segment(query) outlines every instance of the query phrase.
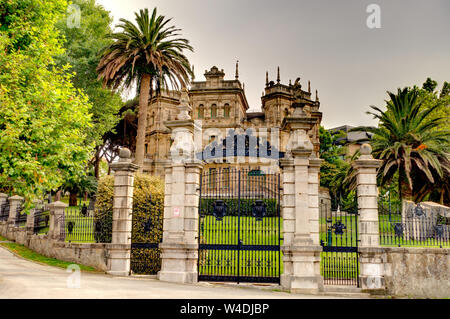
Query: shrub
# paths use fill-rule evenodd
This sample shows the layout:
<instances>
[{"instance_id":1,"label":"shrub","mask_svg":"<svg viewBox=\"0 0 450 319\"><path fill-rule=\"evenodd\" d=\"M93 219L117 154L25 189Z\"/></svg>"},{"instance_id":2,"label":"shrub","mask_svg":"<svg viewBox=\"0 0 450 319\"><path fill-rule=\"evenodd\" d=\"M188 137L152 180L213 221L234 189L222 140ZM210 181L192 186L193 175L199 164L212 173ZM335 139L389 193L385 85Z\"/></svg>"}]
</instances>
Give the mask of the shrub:
<instances>
[{"instance_id":1,"label":"shrub","mask_svg":"<svg viewBox=\"0 0 450 319\"><path fill-rule=\"evenodd\" d=\"M148 243L157 244L162 241L164 201L164 183L160 178L147 175L136 174L134 182L133 205L132 238L132 243ZM102 229L97 235L96 242L111 242L113 202L113 193L114 177L108 176L99 181L96 205L95 208L95 220L98 227ZM133 272L137 273L154 274L160 269L160 252L158 248L151 249L145 248L132 248L131 263Z\"/></svg>"}]
</instances>

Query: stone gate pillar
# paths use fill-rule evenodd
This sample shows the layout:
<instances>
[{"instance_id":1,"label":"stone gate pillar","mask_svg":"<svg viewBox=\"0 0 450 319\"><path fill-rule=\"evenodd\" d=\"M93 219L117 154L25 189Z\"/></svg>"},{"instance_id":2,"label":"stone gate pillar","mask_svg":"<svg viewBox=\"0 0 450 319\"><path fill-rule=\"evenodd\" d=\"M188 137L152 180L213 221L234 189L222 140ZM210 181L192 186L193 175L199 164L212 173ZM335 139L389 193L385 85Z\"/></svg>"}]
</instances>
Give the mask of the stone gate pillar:
<instances>
[{"instance_id":1,"label":"stone gate pillar","mask_svg":"<svg viewBox=\"0 0 450 319\"><path fill-rule=\"evenodd\" d=\"M63 202L57 201L50 204L49 205L49 227L48 236L50 239L57 240L61 240L61 233L63 225L62 224L63 222L64 210L69 206Z\"/></svg>"},{"instance_id":2,"label":"stone gate pillar","mask_svg":"<svg viewBox=\"0 0 450 319\"><path fill-rule=\"evenodd\" d=\"M132 224L133 191L134 189L134 174L139 166L131 162L131 151L123 147L119 154L119 162L111 163L111 169L114 170L114 195L113 210L112 233L112 241L110 247L109 254L108 273L112 275L121 276L128 276L130 272L131 246Z\"/></svg>"},{"instance_id":3,"label":"stone gate pillar","mask_svg":"<svg viewBox=\"0 0 450 319\"><path fill-rule=\"evenodd\" d=\"M287 145L286 159L279 161L283 171L283 204L284 242L282 247L284 266L284 272L281 278L281 283L284 288L297 293L318 293L323 288L323 281L320 275L320 254L323 248L319 245L318 234L318 191L319 185L318 168L320 164L320 160L316 158L312 143L307 133L315 124L315 120L301 117L301 113L299 117L286 118L284 125L290 132L290 136Z\"/></svg>"},{"instance_id":4,"label":"stone gate pillar","mask_svg":"<svg viewBox=\"0 0 450 319\"><path fill-rule=\"evenodd\" d=\"M194 136L195 124L188 114L190 107L187 92L183 90L179 107L180 113L174 121L165 122L165 124L172 132L173 143L170 149L170 161L165 170L165 191L163 233L163 241L160 245L161 253L161 270L158 274L158 278L163 281L182 283L193 283L198 281L198 271L197 267L198 257L198 214L200 178L203 162L195 160L195 154Z\"/></svg>"},{"instance_id":5,"label":"stone gate pillar","mask_svg":"<svg viewBox=\"0 0 450 319\"><path fill-rule=\"evenodd\" d=\"M8 224L12 226L16 225L15 224L17 213L18 209L23 202L24 200L24 198L20 196L16 195L9 198L10 208L9 213Z\"/></svg>"},{"instance_id":6,"label":"stone gate pillar","mask_svg":"<svg viewBox=\"0 0 450 319\"><path fill-rule=\"evenodd\" d=\"M361 288L365 290L381 290L385 288L384 275L384 268L382 260L382 250L379 243L378 197L377 180L377 170L381 165L383 161L374 159L371 154L372 150L371 145L365 144L361 148L361 155L359 159L354 161L353 166L355 168L357 176L357 192L358 200L359 222L358 228L360 243L359 251L360 253L360 278Z\"/></svg>"}]
</instances>

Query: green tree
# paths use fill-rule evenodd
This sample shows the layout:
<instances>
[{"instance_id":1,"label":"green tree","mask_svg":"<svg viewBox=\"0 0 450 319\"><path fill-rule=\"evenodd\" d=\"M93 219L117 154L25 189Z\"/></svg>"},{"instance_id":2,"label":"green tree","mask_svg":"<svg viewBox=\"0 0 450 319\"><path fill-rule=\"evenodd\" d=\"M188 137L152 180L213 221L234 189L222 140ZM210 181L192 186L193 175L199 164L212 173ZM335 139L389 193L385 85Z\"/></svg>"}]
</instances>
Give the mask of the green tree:
<instances>
[{"instance_id":1,"label":"green tree","mask_svg":"<svg viewBox=\"0 0 450 319\"><path fill-rule=\"evenodd\" d=\"M422 89L430 93L434 92L434 91L437 86L438 85L436 81L432 80L429 76L423 84Z\"/></svg>"},{"instance_id":2,"label":"green tree","mask_svg":"<svg viewBox=\"0 0 450 319\"><path fill-rule=\"evenodd\" d=\"M105 142L105 136L108 132L113 131L119 120L118 112L123 104L120 94L111 91L103 88L101 83L97 78L96 68L100 60L102 51L113 42L110 36L112 32L111 25L113 20L109 13L101 6L97 4L95 0L73 0L72 3L80 9L81 15L80 24L76 27L67 23L67 17L65 17L57 23L57 27L65 39L64 45L65 51L63 54L56 57L57 65L62 66L69 65L67 72L74 73L72 80L75 87L84 91L92 105L91 111L93 125L87 133L88 141L95 143L95 151L91 161L94 167L96 179L99 177L99 167L102 152Z\"/></svg>"},{"instance_id":3,"label":"green tree","mask_svg":"<svg viewBox=\"0 0 450 319\"><path fill-rule=\"evenodd\" d=\"M388 91L390 100L386 101L387 110L383 111L379 107L371 106L376 112L367 112L379 120L378 127L360 127L353 130L366 131L374 133L371 143L374 157L382 160L383 164L379 170L381 186L389 184L397 173L399 192L401 198L412 199L414 192L424 181L413 183L414 179L420 176L430 183L434 183L445 178L445 173L450 169L448 157L449 147L449 132L444 130L437 130L445 119L439 117L433 117L432 113L440 106L436 104L427 108L423 109L423 101L417 88L398 89L397 95Z\"/></svg>"},{"instance_id":4,"label":"green tree","mask_svg":"<svg viewBox=\"0 0 450 319\"><path fill-rule=\"evenodd\" d=\"M333 134L322 126L319 128L320 150L319 149L320 158L324 160L321 165L320 172L320 185L323 187L330 188L332 179L339 171L344 161L339 157L342 155L343 151L341 146L337 144L337 140L342 134Z\"/></svg>"},{"instance_id":5,"label":"green tree","mask_svg":"<svg viewBox=\"0 0 450 319\"><path fill-rule=\"evenodd\" d=\"M53 57L64 53L55 24L65 13L68 3L63 0L9 0L0 2L0 179L1 188L5 191L25 196L29 201L37 196L42 196L44 191L59 188L67 176L71 176L84 168L93 145L86 143L87 132L91 126L89 110L91 106L84 94L73 87L70 76L66 72L66 68L56 68Z\"/></svg>"},{"instance_id":6,"label":"green tree","mask_svg":"<svg viewBox=\"0 0 450 319\"><path fill-rule=\"evenodd\" d=\"M192 74L190 63L182 51L187 50L193 51L188 40L177 37L180 30L172 26L167 26L171 19L167 19L163 16L158 16L156 7L150 17L148 9L141 10L136 15L136 25L125 19L120 20L121 24L117 26L122 31L111 35L115 42L106 49L98 66L97 70L105 85L116 89L122 86L129 88L136 82L139 92L138 125L136 143L135 161L142 169L144 158L145 135L147 124L147 109L150 96L161 88L169 88L168 83L176 89L180 86L185 87L189 82L189 78Z\"/></svg>"}]
</instances>

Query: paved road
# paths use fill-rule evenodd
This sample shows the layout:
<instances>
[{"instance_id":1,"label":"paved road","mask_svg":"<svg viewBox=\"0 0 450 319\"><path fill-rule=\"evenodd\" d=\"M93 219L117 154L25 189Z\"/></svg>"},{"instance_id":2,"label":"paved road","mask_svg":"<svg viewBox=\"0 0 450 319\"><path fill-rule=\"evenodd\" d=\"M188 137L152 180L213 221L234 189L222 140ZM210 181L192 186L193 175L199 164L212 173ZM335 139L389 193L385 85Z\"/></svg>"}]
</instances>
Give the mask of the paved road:
<instances>
[{"instance_id":1,"label":"paved road","mask_svg":"<svg viewBox=\"0 0 450 319\"><path fill-rule=\"evenodd\" d=\"M40 298L119 298L133 298L140 299L145 298L214 299L227 298L231 299L236 298L261 299L266 298L317 298L317 296L298 295L258 288L215 285L204 283L189 285L166 283L154 279L138 277L113 277L105 274L89 273L81 272L80 288L68 288L68 278L71 284L70 275L66 270L39 264L17 257L0 245L0 298L25 298L29 299Z\"/></svg>"}]
</instances>

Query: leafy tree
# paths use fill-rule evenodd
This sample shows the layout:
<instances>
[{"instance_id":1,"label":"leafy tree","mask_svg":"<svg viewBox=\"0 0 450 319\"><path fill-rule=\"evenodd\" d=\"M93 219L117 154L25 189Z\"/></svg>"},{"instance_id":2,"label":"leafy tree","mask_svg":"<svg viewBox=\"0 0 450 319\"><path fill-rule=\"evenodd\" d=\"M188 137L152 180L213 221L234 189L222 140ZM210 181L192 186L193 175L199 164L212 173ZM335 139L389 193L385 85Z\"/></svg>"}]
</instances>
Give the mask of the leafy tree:
<instances>
[{"instance_id":1,"label":"leafy tree","mask_svg":"<svg viewBox=\"0 0 450 319\"><path fill-rule=\"evenodd\" d=\"M450 83L446 82L444 82L443 87L440 94L440 98L449 97L450 95Z\"/></svg>"},{"instance_id":2,"label":"leafy tree","mask_svg":"<svg viewBox=\"0 0 450 319\"><path fill-rule=\"evenodd\" d=\"M371 106L376 112L367 112L379 120L378 128L360 127L353 130L366 131L374 133L371 143L374 157L384 161L379 171L381 185L386 185L392 182L393 177L397 174L399 191L401 198L412 199L415 190L419 188L423 182L412 182L419 176L424 177L428 183L434 183L445 178L445 174L450 170L448 157L449 147L449 132L444 130L436 130L444 122L443 118L431 116L440 105L436 104L427 108L423 109L423 101L417 88L398 89L397 95L388 91L390 100L386 101L387 110L383 111L379 107Z\"/></svg>"},{"instance_id":3,"label":"leafy tree","mask_svg":"<svg viewBox=\"0 0 450 319\"><path fill-rule=\"evenodd\" d=\"M91 106L84 94L73 87L70 76L66 72L67 68L57 68L53 57L64 53L55 24L64 15L68 3L63 0L9 0L0 2L0 179L1 189L24 196L28 199L26 209L31 199L43 195L44 191L58 188L67 176L71 176L84 168L93 145L86 143L87 132L91 126L89 110Z\"/></svg>"},{"instance_id":4,"label":"leafy tree","mask_svg":"<svg viewBox=\"0 0 450 319\"><path fill-rule=\"evenodd\" d=\"M424 90L430 93L432 93L434 91L437 86L437 82L428 77L422 87Z\"/></svg>"},{"instance_id":5,"label":"leafy tree","mask_svg":"<svg viewBox=\"0 0 450 319\"><path fill-rule=\"evenodd\" d=\"M128 88L137 82L140 91L139 96L138 124L136 145L135 162L142 168L144 160L144 154L145 136L147 124L147 109L150 95L162 88L168 88L168 83L177 89L180 85L184 88L189 82L189 78L192 74L190 63L182 51L187 50L193 51L187 39L177 38L179 29L167 25L171 20L157 14L156 7L150 17L148 9L141 10L136 15L136 25L125 19L120 20L121 24L117 26L122 31L111 35L115 42L106 49L98 66L97 70L105 85L116 89L122 86Z\"/></svg>"},{"instance_id":6,"label":"leafy tree","mask_svg":"<svg viewBox=\"0 0 450 319\"><path fill-rule=\"evenodd\" d=\"M339 157L342 153L342 148L336 143L338 138L342 135L338 134L333 134L322 126L319 128L320 150L320 158L324 160L321 166L320 173L320 183L322 187L330 188L330 183L333 178L338 172L344 161Z\"/></svg>"},{"instance_id":7,"label":"leafy tree","mask_svg":"<svg viewBox=\"0 0 450 319\"><path fill-rule=\"evenodd\" d=\"M66 16L57 23L58 28L65 39L64 46L65 52L55 58L59 66L69 65L67 72L74 73L72 80L75 87L83 90L87 95L92 105L91 111L93 125L87 133L88 141L95 143L95 152L91 162L94 166L95 170L95 176L99 178L99 166L102 150L105 143L105 136L108 132L113 131L119 120L118 112L123 103L119 94L103 88L101 83L97 78L96 68L100 60L102 51L114 42L109 37L112 32L111 25L113 20L109 13L101 6L96 4L96 0L73 0L72 3L80 8L81 16L79 27L75 27L67 23Z\"/></svg>"}]
</instances>

